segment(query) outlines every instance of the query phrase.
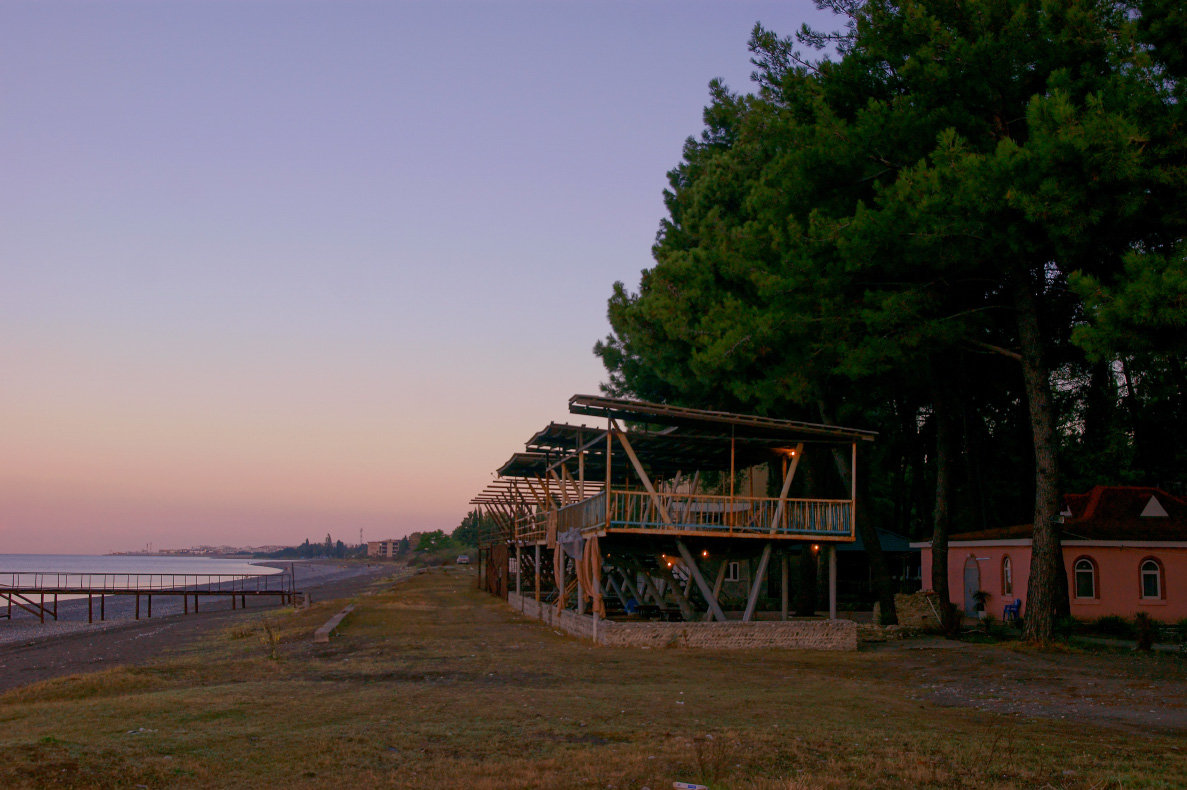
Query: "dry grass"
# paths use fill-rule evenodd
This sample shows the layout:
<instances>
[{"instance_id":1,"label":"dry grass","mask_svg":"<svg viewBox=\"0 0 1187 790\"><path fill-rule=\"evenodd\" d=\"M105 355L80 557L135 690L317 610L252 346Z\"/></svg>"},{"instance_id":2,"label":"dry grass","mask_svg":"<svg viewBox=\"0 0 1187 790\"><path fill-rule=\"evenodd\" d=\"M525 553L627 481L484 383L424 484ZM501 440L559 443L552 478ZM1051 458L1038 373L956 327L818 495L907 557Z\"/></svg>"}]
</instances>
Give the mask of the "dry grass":
<instances>
[{"instance_id":1,"label":"dry grass","mask_svg":"<svg viewBox=\"0 0 1187 790\"><path fill-rule=\"evenodd\" d=\"M513 615L502 603L474 591L471 578L451 569L422 576L362 599L330 645L311 645L311 632L342 603L247 620L180 659L39 684L0 696L6 762L0 766L0 787L263 787L670 788L673 780L700 782L715 788L970 787L1175 787L1187 784L1187 761L1178 738L1168 735L1142 736L1049 720L1015 718L921 702L878 654L820 654L765 651L730 653L595 648Z\"/></svg>"}]
</instances>

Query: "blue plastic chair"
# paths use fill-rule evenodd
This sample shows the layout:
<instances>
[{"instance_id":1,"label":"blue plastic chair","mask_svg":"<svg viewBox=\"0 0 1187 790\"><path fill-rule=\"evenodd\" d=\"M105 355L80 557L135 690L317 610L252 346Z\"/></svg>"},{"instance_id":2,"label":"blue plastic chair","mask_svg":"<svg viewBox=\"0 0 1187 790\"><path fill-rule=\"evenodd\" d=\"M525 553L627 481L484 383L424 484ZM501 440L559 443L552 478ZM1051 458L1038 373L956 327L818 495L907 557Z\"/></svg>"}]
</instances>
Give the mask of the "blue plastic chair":
<instances>
[{"instance_id":1,"label":"blue plastic chair","mask_svg":"<svg viewBox=\"0 0 1187 790\"><path fill-rule=\"evenodd\" d=\"M1014 603L1006 604L1003 609L1003 620L1008 622L1010 621L1017 620L1021 614L1021 607L1022 603L1020 599L1015 599Z\"/></svg>"}]
</instances>

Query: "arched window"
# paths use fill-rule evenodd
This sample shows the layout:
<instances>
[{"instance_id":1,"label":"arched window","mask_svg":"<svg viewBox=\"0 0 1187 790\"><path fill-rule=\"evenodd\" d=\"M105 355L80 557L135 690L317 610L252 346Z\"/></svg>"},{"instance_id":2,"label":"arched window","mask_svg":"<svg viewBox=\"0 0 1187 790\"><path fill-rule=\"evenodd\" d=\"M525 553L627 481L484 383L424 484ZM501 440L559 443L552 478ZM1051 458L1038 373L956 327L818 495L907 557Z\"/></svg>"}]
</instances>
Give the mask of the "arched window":
<instances>
[{"instance_id":1,"label":"arched window","mask_svg":"<svg viewBox=\"0 0 1187 790\"><path fill-rule=\"evenodd\" d=\"M1003 596L1013 595L1013 587L1012 564L1009 555L1004 555L1001 562L1001 587Z\"/></svg>"},{"instance_id":2,"label":"arched window","mask_svg":"<svg viewBox=\"0 0 1187 790\"><path fill-rule=\"evenodd\" d=\"M1077 560L1074 565L1075 597L1079 599L1092 599L1097 597L1097 571L1095 562L1090 558L1084 557Z\"/></svg>"},{"instance_id":3,"label":"arched window","mask_svg":"<svg viewBox=\"0 0 1187 790\"><path fill-rule=\"evenodd\" d=\"M1163 576L1161 564L1155 558L1147 558L1140 565L1141 598L1158 600L1163 597Z\"/></svg>"}]
</instances>

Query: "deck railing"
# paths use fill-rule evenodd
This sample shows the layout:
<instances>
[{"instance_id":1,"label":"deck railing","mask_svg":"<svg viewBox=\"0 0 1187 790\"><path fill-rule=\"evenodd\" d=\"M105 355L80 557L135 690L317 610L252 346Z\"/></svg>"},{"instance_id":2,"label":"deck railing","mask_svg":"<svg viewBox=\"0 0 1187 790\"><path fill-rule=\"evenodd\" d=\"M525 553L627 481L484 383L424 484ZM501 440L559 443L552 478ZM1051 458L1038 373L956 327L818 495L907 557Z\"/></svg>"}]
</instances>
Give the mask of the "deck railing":
<instances>
[{"instance_id":1,"label":"deck railing","mask_svg":"<svg viewBox=\"0 0 1187 790\"><path fill-rule=\"evenodd\" d=\"M848 500L820 499L787 499L780 514L778 498L734 497L716 495L660 494L659 498L666 509L671 523L665 523L651 495L646 492L614 490L609 495L610 509L608 528L630 529L700 531L722 534L771 534L787 536L844 536L852 534L852 503ZM588 529L606 526L607 495L603 492L589 499L557 509L554 517L557 534L574 529ZM519 540L542 540L548 532L548 513L540 513L520 519L517 526ZM778 512L779 524L773 524Z\"/></svg>"},{"instance_id":2,"label":"deck railing","mask_svg":"<svg viewBox=\"0 0 1187 790\"><path fill-rule=\"evenodd\" d=\"M852 508L850 500L810 499L787 499L776 523L780 500L776 498L738 497L706 495L662 494L658 497L666 508L671 524L665 524L653 497L646 492L630 491L612 491L610 527L706 531L722 533L835 536L851 534Z\"/></svg>"}]
</instances>

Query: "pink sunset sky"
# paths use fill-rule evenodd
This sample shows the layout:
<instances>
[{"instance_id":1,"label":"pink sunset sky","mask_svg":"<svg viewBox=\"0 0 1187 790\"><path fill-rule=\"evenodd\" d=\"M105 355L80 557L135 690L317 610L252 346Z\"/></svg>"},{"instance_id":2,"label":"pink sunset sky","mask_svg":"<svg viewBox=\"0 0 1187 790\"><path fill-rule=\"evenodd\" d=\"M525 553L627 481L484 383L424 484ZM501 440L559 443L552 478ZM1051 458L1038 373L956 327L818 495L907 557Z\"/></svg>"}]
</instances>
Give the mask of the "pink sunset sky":
<instances>
[{"instance_id":1,"label":"pink sunset sky","mask_svg":"<svg viewBox=\"0 0 1187 790\"><path fill-rule=\"evenodd\" d=\"M810 3L665 0L629 2L321 2L248 0L55 2L0 2L0 401L0 552L86 553L210 544L290 544L331 534L350 543L456 526L493 470L549 419L567 419L567 397L596 390L605 375L590 349L608 330L604 309L615 279L636 286L663 212L662 193L686 137L699 133L710 78L745 90L750 71L746 41L756 20L788 35L805 22L831 25Z\"/></svg>"}]
</instances>

